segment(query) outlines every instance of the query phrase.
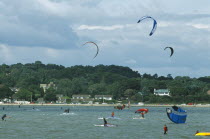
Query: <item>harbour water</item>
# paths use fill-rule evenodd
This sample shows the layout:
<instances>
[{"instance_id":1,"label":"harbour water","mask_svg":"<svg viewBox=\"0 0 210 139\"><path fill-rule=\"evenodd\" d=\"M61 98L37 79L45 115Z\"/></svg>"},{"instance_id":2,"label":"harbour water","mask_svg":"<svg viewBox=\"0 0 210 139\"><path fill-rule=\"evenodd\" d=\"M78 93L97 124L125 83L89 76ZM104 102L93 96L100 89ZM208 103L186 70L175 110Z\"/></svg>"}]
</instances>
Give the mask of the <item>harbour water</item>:
<instances>
[{"instance_id":1,"label":"harbour water","mask_svg":"<svg viewBox=\"0 0 210 139\"><path fill-rule=\"evenodd\" d=\"M10 117L5 119L7 121L1 121L0 128L0 138L9 139L24 139L22 138L31 139L102 139L140 139L138 138L147 139L162 139L166 138L175 139L179 139L204 138L202 137L193 136L197 129L201 132L210 132L210 107L187 107L183 109L186 109L188 114L187 121L185 124L176 124L171 122L168 118L166 114L166 107L147 107L150 111L145 115L145 119L132 119L135 117L140 117L140 114L134 114L135 110L146 107L131 107L130 109L118 110L111 107L107 107L99 106L101 107L87 106L33 106L25 106L17 107L19 106L0 106L0 115L6 114ZM101 117L109 117L114 110L115 116L122 119L110 120L112 119L107 119L108 123L119 125L116 127L98 127L93 125L97 124L98 125L103 124L103 120L99 119ZM163 126L166 124L168 127L168 134L166 135L163 134ZM64 113L64 110L70 108L70 113ZM4 111L3 107L5 107Z\"/></svg>"}]
</instances>

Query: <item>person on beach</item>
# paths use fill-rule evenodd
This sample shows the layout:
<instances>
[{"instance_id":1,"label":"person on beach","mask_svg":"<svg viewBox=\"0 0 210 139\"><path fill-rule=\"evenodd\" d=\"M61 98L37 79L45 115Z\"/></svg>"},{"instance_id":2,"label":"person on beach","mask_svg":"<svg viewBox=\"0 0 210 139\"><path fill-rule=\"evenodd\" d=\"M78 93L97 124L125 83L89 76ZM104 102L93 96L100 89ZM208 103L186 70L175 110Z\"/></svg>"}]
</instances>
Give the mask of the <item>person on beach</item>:
<instances>
[{"instance_id":1,"label":"person on beach","mask_svg":"<svg viewBox=\"0 0 210 139\"><path fill-rule=\"evenodd\" d=\"M168 130L168 128L165 124L164 126L164 134L167 134Z\"/></svg>"},{"instance_id":2,"label":"person on beach","mask_svg":"<svg viewBox=\"0 0 210 139\"><path fill-rule=\"evenodd\" d=\"M111 117L114 117L114 112L112 112Z\"/></svg>"}]
</instances>

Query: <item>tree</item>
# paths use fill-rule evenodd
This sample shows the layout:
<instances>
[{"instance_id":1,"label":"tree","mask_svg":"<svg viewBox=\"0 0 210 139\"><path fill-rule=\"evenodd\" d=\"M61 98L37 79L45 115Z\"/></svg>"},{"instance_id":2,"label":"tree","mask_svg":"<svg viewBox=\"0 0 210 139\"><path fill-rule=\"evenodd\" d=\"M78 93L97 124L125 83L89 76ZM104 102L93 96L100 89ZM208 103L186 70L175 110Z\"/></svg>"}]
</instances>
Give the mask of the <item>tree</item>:
<instances>
[{"instance_id":1,"label":"tree","mask_svg":"<svg viewBox=\"0 0 210 139\"><path fill-rule=\"evenodd\" d=\"M127 98L131 98L134 94L135 96L135 93L136 91L132 89L126 89L124 92L124 96L129 97Z\"/></svg>"},{"instance_id":2,"label":"tree","mask_svg":"<svg viewBox=\"0 0 210 139\"><path fill-rule=\"evenodd\" d=\"M8 86L1 84L0 85L0 99L9 98L11 98L14 93L10 90Z\"/></svg>"},{"instance_id":3,"label":"tree","mask_svg":"<svg viewBox=\"0 0 210 139\"><path fill-rule=\"evenodd\" d=\"M91 92L90 93L93 98L95 95L106 95L107 94L107 90L106 85L105 83L98 83L96 84L90 85L88 89L89 91L87 92Z\"/></svg>"},{"instance_id":4,"label":"tree","mask_svg":"<svg viewBox=\"0 0 210 139\"><path fill-rule=\"evenodd\" d=\"M32 92L24 88L21 88L16 94L16 96L17 98L22 100L31 101Z\"/></svg>"},{"instance_id":5,"label":"tree","mask_svg":"<svg viewBox=\"0 0 210 139\"><path fill-rule=\"evenodd\" d=\"M50 88L46 90L46 93L44 97L44 100L49 102L54 101L56 101L57 100L55 92L56 90L52 88Z\"/></svg>"}]
</instances>

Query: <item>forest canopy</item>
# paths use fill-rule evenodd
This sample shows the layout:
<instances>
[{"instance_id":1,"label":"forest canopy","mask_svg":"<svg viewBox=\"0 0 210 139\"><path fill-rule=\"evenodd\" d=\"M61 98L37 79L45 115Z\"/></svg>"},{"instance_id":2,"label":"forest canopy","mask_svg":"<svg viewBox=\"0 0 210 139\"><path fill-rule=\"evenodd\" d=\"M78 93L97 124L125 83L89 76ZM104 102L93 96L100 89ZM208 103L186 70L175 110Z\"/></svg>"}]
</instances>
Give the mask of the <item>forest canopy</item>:
<instances>
[{"instance_id":1,"label":"forest canopy","mask_svg":"<svg viewBox=\"0 0 210 139\"><path fill-rule=\"evenodd\" d=\"M0 65L0 99L9 98L14 98L28 100L32 99L34 101L41 97L45 98L46 101L56 101L55 94L61 94L70 98L75 94L88 94L93 97L96 95L112 95L115 100L124 100L129 99L134 102L144 101L150 103L187 103L191 102L196 103L207 103L210 101L210 97L207 93L210 88L210 77L191 78L187 76L178 76L173 78L170 73L166 76L158 76L158 74L153 75L144 73L142 75L136 71L134 71L128 67L113 65L108 65L86 66L78 65L70 67L65 67L61 65L49 64L44 64L40 61L36 61L35 63L31 63L23 64L19 63L11 65L4 64ZM154 89L170 89L170 96L157 96L153 94ZM51 82L56 83L56 89L51 87L48 91L44 93L42 88L40 88L40 84L47 84ZM21 89L15 94L8 88L15 87Z\"/></svg>"}]
</instances>

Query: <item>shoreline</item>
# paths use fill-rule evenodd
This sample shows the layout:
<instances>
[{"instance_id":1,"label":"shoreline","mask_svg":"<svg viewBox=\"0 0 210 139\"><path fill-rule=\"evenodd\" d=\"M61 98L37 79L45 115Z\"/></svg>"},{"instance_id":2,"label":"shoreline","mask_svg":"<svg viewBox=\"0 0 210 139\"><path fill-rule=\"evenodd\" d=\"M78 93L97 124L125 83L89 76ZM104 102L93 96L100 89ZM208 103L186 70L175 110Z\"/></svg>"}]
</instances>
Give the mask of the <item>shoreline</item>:
<instances>
[{"instance_id":1,"label":"shoreline","mask_svg":"<svg viewBox=\"0 0 210 139\"><path fill-rule=\"evenodd\" d=\"M6 105L13 106L20 106L18 105L25 106L100 106L98 107L103 106L107 106L114 107L119 105L115 104L18 104L10 103L6 103L4 104L0 104L0 106L8 106ZM169 104L165 105L167 104L149 104L139 105L131 104L130 107L170 107L175 105L181 107L210 107L210 105L199 105L201 104L197 105L183 105Z\"/></svg>"}]
</instances>

